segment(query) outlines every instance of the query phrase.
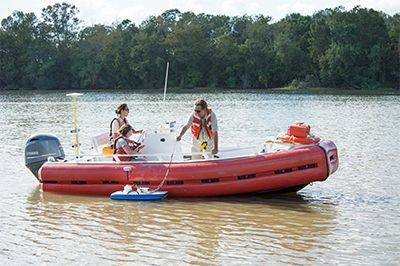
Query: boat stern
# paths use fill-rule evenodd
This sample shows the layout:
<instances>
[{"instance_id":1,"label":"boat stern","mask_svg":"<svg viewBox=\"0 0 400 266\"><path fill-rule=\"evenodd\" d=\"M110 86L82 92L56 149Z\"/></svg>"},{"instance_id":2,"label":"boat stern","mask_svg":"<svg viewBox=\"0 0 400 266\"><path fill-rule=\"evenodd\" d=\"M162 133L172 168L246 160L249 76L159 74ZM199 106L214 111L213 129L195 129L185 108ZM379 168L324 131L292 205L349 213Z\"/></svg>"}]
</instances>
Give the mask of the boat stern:
<instances>
[{"instance_id":1,"label":"boat stern","mask_svg":"<svg viewBox=\"0 0 400 266\"><path fill-rule=\"evenodd\" d=\"M319 143L319 145L325 152L327 161L328 169L328 176L332 174L338 169L339 163L338 153L336 145L331 141L329 140L324 140Z\"/></svg>"},{"instance_id":2,"label":"boat stern","mask_svg":"<svg viewBox=\"0 0 400 266\"><path fill-rule=\"evenodd\" d=\"M61 143L57 137L49 134L37 134L32 136L27 139L25 146L25 165L35 176L39 181L39 172L43 164L49 160L64 160L65 154Z\"/></svg>"}]
</instances>

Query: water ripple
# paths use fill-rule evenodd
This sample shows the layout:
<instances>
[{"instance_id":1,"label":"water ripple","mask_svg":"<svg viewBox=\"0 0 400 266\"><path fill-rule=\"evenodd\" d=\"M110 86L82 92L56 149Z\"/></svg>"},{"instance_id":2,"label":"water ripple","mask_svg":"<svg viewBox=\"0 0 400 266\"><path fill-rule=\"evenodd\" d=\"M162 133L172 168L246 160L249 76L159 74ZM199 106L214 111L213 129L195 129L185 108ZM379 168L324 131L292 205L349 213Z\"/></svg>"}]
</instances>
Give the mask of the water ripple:
<instances>
[{"instance_id":1,"label":"water ripple","mask_svg":"<svg viewBox=\"0 0 400 266\"><path fill-rule=\"evenodd\" d=\"M365 97L346 95L291 95L256 92L207 93L203 95L217 113L220 125L221 146L239 143L245 146L259 143L283 130L293 121L302 120L312 124L312 132L324 138L333 139L339 148L340 169L325 181L305 188L297 195L267 195L197 199L170 199L160 202L116 202L104 197L86 197L40 193L36 181L25 167L22 156L25 141L32 133L49 132L58 136L65 148L70 146L71 138L69 131L72 120L71 103L64 92L16 93L1 94L0 113L2 147L0 151L2 176L0 183L3 192L0 204L0 260L17 265L21 264L158 265L324 265L392 265L399 260L400 222L398 211L400 207L400 167L396 160L400 151L400 146L392 144L400 115L400 98L396 96ZM81 143L90 143L90 136L106 131L115 107L123 100L131 106L130 121L139 128L156 128L170 117L180 125L184 123L197 94L169 94L167 103L161 102L161 93L99 92L87 92L79 103L78 121L83 125ZM175 111L169 114L158 115L161 108ZM17 137L8 142L10 131ZM24 111L24 115L14 111L16 107ZM233 114L241 117L239 125Z\"/></svg>"}]
</instances>

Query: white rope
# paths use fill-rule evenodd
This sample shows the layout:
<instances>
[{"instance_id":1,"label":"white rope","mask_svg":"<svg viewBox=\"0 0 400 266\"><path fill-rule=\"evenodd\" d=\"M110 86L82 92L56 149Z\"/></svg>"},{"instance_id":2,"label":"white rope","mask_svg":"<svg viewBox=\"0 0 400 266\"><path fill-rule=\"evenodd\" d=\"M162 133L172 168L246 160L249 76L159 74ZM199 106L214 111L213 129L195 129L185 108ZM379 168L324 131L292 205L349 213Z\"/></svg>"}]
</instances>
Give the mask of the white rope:
<instances>
[{"instance_id":1,"label":"white rope","mask_svg":"<svg viewBox=\"0 0 400 266\"><path fill-rule=\"evenodd\" d=\"M157 192L163 185L169 173L171 164L172 164L172 162L175 151L177 141L175 140L173 149L169 163L164 177L158 186L153 190L151 191L153 192Z\"/></svg>"}]
</instances>

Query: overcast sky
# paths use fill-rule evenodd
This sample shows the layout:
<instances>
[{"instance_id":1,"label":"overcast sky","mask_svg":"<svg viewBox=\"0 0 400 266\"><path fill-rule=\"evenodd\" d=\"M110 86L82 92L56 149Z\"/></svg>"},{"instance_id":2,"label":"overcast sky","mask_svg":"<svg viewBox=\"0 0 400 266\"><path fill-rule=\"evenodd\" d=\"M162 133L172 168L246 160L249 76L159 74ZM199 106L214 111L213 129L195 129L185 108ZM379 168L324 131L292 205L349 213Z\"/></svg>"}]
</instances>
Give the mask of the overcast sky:
<instances>
[{"instance_id":1,"label":"overcast sky","mask_svg":"<svg viewBox=\"0 0 400 266\"><path fill-rule=\"evenodd\" d=\"M85 25L89 25L100 23L109 25L114 22L129 19L133 22L138 25L147 18L152 15L158 15L167 10L176 8L183 12L191 11L197 14L202 13L217 15L221 14L230 16L257 15L271 16L275 22L291 13L299 13L303 15L311 15L315 12L327 8L331 8L339 6L344 6L348 11L357 5L382 11L390 15L400 12L400 0L350 0L346 1L332 0L321 0L317 1L305 0L219 0L124 0L66 0L62 1L44 0L0 0L0 20L10 15L16 10L26 12L34 12L39 18L41 13L41 9L49 5L65 2L76 5L79 10L78 17L83 20Z\"/></svg>"}]
</instances>

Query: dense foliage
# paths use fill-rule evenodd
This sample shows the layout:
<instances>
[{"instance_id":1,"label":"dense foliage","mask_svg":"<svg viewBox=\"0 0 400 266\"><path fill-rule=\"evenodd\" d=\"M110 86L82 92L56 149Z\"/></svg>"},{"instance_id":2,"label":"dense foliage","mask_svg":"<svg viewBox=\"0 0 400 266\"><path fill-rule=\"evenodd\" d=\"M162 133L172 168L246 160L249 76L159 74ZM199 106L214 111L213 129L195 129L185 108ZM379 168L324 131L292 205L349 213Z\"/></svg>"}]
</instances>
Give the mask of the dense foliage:
<instances>
[{"instance_id":1,"label":"dense foliage","mask_svg":"<svg viewBox=\"0 0 400 266\"><path fill-rule=\"evenodd\" d=\"M222 15L195 14L191 12L182 13L177 10L168 10L158 16L152 16L137 26L128 20L108 26L99 24L83 28L77 16L78 10L75 6L64 3L43 8L40 20L32 13L15 12L1 21L0 36L0 89L24 88L29 89L97 89L136 88L159 88L163 86L166 62L170 61L169 86L183 88L206 87L235 88L271 88L291 85L297 87L311 87L316 86L342 88L375 89L390 87L399 89L399 65L400 14L390 16L374 10L357 7L347 12L341 7L323 10L311 16L292 14L273 24L270 17L260 16L231 17Z\"/></svg>"}]
</instances>

